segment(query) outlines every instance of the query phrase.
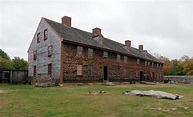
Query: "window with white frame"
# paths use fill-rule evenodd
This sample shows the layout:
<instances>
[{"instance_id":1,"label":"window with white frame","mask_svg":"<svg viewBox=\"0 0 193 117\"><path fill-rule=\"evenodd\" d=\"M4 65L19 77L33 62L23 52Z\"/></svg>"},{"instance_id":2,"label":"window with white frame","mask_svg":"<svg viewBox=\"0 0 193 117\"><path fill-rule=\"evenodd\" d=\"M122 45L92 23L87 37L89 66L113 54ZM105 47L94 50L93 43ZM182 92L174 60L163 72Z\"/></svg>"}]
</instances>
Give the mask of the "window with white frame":
<instances>
[{"instance_id":1,"label":"window with white frame","mask_svg":"<svg viewBox=\"0 0 193 117\"><path fill-rule=\"evenodd\" d=\"M120 61L121 57L120 54L117 54L117 61Z\"/></svg>"},{"instance_id":2,"label":"window with white frame","mask_svg":"<svg viewBox=\"0 0 193 117\"><path fill-rule=\"evenodd\" d=\"M93 56L93 49L89 48L88 49L88 56Z\"/></svg>"},{"instance_id":3,"label":"window with white frame","mask_svg":"<svg viewBox=\"0 0 193 117\"><path fill-rule=\"evenodd\" d=\"M152 67L154 67L154 63L152 61Z\"/></svg>"},{"instance_id":4,"label":"window with white frame","mask_svg":"<svg viewBox=\"0 0 193 117\"><path fill-rule=\"evenodd\" d=\"M103 57L106 58L108 57L108 52L104 51L103 53Z\"/></svg>"},{"instance_id":5,"label":"window with white frame","mask_svg":"<svg viewBox=\"0 0 193 117\"><path fill-rule=\"evenodd\" d=\"M77 65L77 74L78 76L82 76L83 71L82 66L83 65Z\"/></svg>"},{"instance_id":6,"label":"window with white frame","mask_svg":"<svg viewBox=\"0 0 193 117\"><path fill-rule=\"evenodd\" d=\"M127 62L127 56L124 56L124 62Z\"/></svg>"},{"instance_id":7,"label":"window with white frame","mask_svg":"<svg viewBox=\"0 0 193 117\"><path fill-rule=\"evenodd\" d=\"M83 51L83 47L79 46L77 46L77 53L78 55L82 55Z\"/></svg>"},{"instance_id":8,"label":"window with white frame","mask_svg":"<svg viewBox=\"0 0 193 117\"><path fill-rule=\"evenodd\" d=\"M137 59L137 64L141 63L140 62L140 59Z\"/></svg>"}]
</instances>

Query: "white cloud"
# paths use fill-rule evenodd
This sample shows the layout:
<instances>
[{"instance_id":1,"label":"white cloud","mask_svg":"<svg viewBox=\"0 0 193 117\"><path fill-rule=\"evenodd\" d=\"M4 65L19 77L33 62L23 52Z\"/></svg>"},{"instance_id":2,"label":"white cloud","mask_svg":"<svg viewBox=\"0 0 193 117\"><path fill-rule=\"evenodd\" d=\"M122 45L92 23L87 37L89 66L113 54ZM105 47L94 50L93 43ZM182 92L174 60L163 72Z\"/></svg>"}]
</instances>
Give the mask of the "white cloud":
<instances>
[{"instance_id":1,"label":"white cloud","mask_svg":"<svg viewBox=\"0 0 193 117\"><path fill-rule=\"evenodd\" d=\"M193 1L179 1L181 0L163 1L146 0L140 1L117 1L119 0L111 1L106 1L102 0L96 1L79 1L75 0L71 1L48 1L44 0L40 1L21 1L23 0L18 1L0 0L0 48L7 52L11 57L18 56L27 59L27 50L30 44L32 38L37 27L41 17L45 17L55 21L60 22L62 17L65 15L72 17L72 26L91 32L92 28L97 27L101 28L104 36L119 42L124 43L125 40L129 39L132 41L132 45L137 48L139 44L143 44L145 49L146 49L151 53L158 53L164 56L171 58L179 58L184 55L193 56L193 45L192 47L193 39Z\"/></svg>"}]
</instances>

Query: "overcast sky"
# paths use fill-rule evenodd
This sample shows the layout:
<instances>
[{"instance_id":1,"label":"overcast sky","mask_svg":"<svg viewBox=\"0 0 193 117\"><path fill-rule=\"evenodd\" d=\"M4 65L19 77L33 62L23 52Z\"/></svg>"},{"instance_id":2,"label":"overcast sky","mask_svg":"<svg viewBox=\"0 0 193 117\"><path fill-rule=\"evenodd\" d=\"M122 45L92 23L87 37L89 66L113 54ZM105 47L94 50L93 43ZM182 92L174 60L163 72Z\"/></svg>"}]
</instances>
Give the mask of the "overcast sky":
<instances>
[{"instance_id":1,"label":"overcast sky","mask_svg":"<svg viewBox=\"0 0 193 117\"><path fill-rule=\"evenodd\" d=\"M193 0L113 0L95 0L97 1L84 0L80 1L76 0L37 0L0 0L0 49L4 50L11 58L18 56L27 60L27 51L36 30L42 16L43 17L59 22L61 22L61 17L66 15L72 18L72 26L86 31L91 32L92 28L98 27L101 28L103 36L124 44L124 40L131 40L132 46L138 48L138 45L142 44L147 51L152 54L156 53L171 59L178 59L184 55L187 55L193 58Z\"/></svg>"}]
</instances>

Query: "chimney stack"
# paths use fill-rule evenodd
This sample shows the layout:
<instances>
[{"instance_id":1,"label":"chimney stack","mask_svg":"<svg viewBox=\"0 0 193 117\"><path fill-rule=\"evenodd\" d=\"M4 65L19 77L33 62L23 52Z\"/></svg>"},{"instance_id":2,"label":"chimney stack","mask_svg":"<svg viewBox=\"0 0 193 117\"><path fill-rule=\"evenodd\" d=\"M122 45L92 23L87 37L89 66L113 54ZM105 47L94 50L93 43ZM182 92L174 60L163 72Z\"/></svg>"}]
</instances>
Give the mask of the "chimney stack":
<instances>
[{"instance_id":1,"label":"chimney stack","mask_svg":"<svg viewBox=\"0 0 193 117\"><path fill-rule=\"evenodd\" d=\"M131 41L129 40L125 40L125 44L127 47L131 47Z\"/></svg>"},{"instance_id":2,"label":"chimney stack","mask_svg":"<svg viewBox=\"0 0 193 117\"><path fill-rule=\"evenodd\" d=\"M62 18L62 24L68 27L71 27L71 17L65 16L63 17Z\"/></svg>"},{"instance_id":3,"label":"chimney stack","mask_svg":"<svg viewBox=\"0 0 193 117\"><path fill-rule=\"evenodd\" d=\"M139 51L143 51L143 45L139 45Z\"/></svg>"},{"instance_id":4,"label":"chimney stack","mask_svg":"<svg viewBox=\"0 0 193 117\"><path fill-rule=\"evenodd\" d=\"M96 35L101 35L101 29L96 27L97 28L92 29L92 33Z\"/></svg>"}]
</instances>

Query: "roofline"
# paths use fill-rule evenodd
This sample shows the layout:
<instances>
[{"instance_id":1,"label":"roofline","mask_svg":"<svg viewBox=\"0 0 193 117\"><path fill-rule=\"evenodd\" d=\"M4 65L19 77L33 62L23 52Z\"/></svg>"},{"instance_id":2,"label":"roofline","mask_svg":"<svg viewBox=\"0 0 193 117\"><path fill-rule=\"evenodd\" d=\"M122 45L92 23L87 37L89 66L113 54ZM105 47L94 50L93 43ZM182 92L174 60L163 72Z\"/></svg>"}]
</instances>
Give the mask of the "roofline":
<instances>
[{"instance_id":1,"label":"roofline","mask_svg":"<svg viewBox=\"0 0 193 117\"><path fill-rule=\"evenodd\" d=\"M79 45L87 47L90 47L101 50L106 50L106 51L120 54L132 57L137 58L144 60L146 60L158 63L165 64L161 62L160 62L147 59L145 59L141 57L136 56L129 54L123 53L116 51L110 50L112 49L103 48L95 46L84 44L72 41L66 40L65 39L61 42L66 43L72 44Z\"/></svg>"}]
</instances>

